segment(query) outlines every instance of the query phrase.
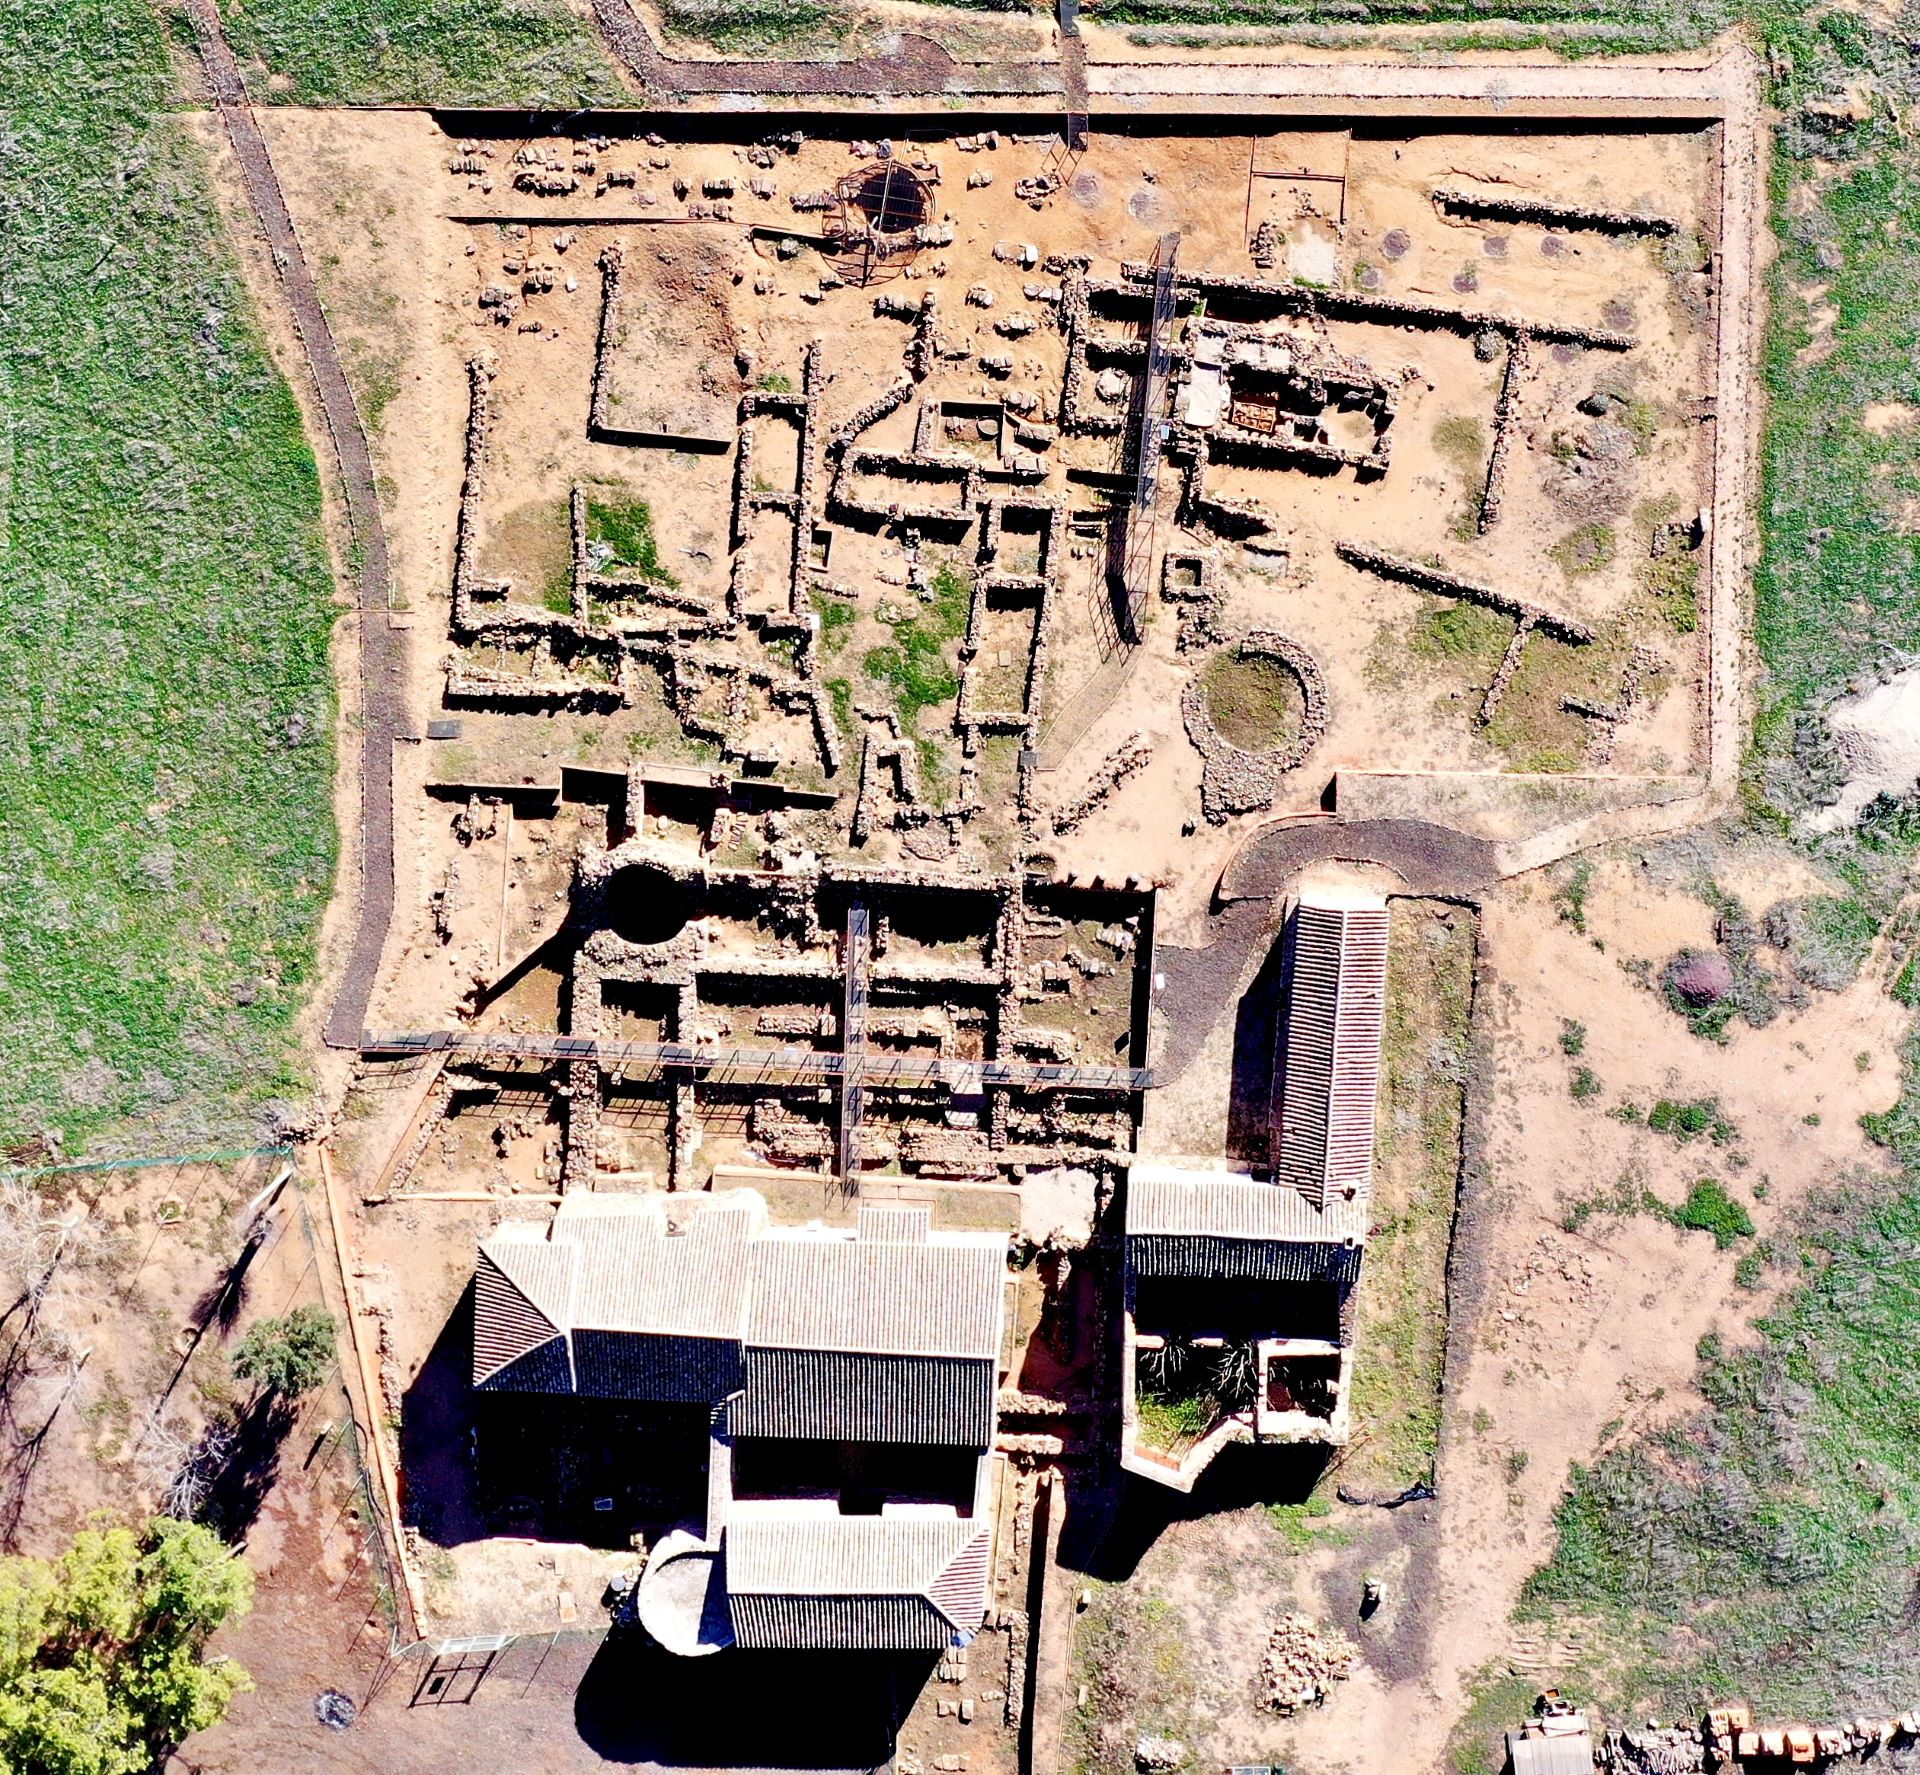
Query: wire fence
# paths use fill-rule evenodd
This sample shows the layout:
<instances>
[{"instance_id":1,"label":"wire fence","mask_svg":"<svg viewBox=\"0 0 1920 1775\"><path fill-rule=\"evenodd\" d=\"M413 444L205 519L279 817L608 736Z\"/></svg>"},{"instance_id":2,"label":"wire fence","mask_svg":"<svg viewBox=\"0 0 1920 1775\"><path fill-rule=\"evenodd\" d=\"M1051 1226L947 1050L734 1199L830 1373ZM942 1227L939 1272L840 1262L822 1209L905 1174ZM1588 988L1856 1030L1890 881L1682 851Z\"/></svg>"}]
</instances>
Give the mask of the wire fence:
<instances>
[{"instance_id":1,"label":"wire fence","mask_svg":"<svg viewBox=\"0 0 1920 1775\"><path fill-rule=\"evenodd\" d=\"M310 1485L332 1505L322 1539L344 1538L351 1550L345 1563L349 1575L363 1564L373 1575L376 1606L386 1623L389 1654L403 1643L398 1549L391 1543L379 1489L372 1474L365 1437L379 1434L378 1424L361 1425L337 1345L335 1362L327 1380L301 1401L300 1414L287 1440L290 1451L311 1434L304 1461ZM283 1314L298 1304L316 1304L332 1312L321 1283L322 1263L333 1261L322 1245L303 1189L294 1191L293 1200L307 1260L294 1287L295 1298L280 1309ZM337 1337L350 1337L349 1326L336 1322ZM379 1411L380 1401L368 1399L367 1412Z\"/></svg>"}]
</instances>

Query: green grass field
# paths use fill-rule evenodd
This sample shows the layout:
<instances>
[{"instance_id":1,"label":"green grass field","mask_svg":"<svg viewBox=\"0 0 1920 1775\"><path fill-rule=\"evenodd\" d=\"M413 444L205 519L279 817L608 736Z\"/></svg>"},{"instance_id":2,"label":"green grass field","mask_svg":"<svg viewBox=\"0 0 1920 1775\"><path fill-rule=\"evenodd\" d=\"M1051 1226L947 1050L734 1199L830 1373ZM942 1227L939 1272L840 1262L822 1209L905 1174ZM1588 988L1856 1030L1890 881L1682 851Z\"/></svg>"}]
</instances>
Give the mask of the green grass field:
<instances>
[{"instance_id":1,"label":"green grass field","mask_svg":"<svg viewBox=\"0 0 1920 1775\"><path fill-rule=\"evenodd\" d=\"M248 73L255 98L295 104L411 102L507 106L564 110L595 103L621 103L626 92L595 31L558 0L311 0L231 0L222 8L230 40Z\"/></svg>"},{"instance_id":2,"label":"green grass field","mask_svg":"<svg viewBox=\"0 0 1920 1775\"><path fill-rule=\"evenodd\" d=\"M166 108L173 77L161 22L140 0L23 0L0 15L0 90L34 97L10 113L0 192L9 252L1 275L5 552L0 558L0 737L10 769L0 842L0 1146L12 1148L54 1129L67 1148L159 1150L255 1132L262 1103L301 1084L287 1069L290 1021L310 988L314 927L333 869L329 564L320 532L317 472L289 392L268 358L231 253L218 233L202 154Z\"/></svg>"}]
</instances>

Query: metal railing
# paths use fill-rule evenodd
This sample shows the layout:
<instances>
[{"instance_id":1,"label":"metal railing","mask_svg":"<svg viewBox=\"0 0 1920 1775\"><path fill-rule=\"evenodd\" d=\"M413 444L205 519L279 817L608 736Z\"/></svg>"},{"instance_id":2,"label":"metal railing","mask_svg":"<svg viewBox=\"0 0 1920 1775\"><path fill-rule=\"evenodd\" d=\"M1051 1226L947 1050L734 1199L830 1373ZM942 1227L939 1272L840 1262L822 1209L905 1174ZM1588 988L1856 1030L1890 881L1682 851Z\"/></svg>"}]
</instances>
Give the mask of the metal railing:
<instances>
[{"instance_id":1,"label":"metal railing","mask_svg":"<svg viewBox=\"0 0 1920 1775\"><path fill-rule=\"evenodd\" d=\"M403 1056L446 1051L515 1059L595 1061L608 1070L689 1070L717 1083L836 1082L851 1072L864 1087L931 1090L974 1089L997 1086L1029 1091L1056 1090L1127 1094L1153 1088L1151 1069L901 1055L848 1054L791 1048L778 1050L639 1041L625 1042L582 1037L438 1030L423 1032L367 1032L362 1051L370 1056Z\"/></svg>"}]
</instances>

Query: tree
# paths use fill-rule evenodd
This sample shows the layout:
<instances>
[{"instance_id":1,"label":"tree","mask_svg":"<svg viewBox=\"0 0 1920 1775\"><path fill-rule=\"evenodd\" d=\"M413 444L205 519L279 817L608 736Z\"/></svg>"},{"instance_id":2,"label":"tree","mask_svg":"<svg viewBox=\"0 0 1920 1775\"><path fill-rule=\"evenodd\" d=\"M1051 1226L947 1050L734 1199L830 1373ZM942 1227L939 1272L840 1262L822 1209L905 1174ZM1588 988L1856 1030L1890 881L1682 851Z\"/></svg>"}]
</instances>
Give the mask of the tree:
<instances>
[{"instance_id":1,"label":"tree","mask_svg":"<svg viewBox=\"0 0 1920 1775\"><path fill-rule=\"evenodd\" d=\"M231 1361L235 1374L294 1399L314 1389L325 1377L335 1361L335 1325L332 1315L318 1305L305 1305L280 1318L264 1319L253 1326L241 1341Z\"/></svg>"},{"instance_id":2,"label":"tree","mask_svg":"<svg viewBox=\"0 0 1920 1775\"><path fill-rule=\"evenodd\" d=\"M159 1517L140 1531L96 1521L78 1534L66 1552L52 1562L21 1556L0 1558L0 1768L18 1775L142 1775L189 1735L217 1723L235 1694L253 1686L244 1669L224 1658L205 1656L206 1641L219 1626L251 1609L254 1574L209 1529Z\"/></svg>"}]
</instances>

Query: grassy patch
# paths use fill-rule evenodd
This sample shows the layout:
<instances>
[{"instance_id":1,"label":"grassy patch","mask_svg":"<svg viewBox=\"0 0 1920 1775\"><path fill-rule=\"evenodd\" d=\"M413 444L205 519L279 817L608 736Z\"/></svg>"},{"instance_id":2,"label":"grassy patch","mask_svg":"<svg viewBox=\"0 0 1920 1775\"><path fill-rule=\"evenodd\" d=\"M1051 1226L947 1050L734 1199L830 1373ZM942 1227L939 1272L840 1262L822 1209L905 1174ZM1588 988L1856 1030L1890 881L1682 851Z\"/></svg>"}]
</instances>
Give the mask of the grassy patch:
<instances>
[{"instance_id":1,"label":"grassy patch","mask_svg":"<svg viewBox=\"0 0 1920 1775\"><path fill-rule=\"evenodd\" d=\"M889 690L905 733L915 735L921 710L953 701L958 695L957 655L953 644L965 633L971 598L971 584L964 572L950 564L942 564L933 579L933 599L916 614L894 625L892 641L868 651L861 664L864 674Z\"/></svg>"},{"instance_id":2,"label":"grassy patch","mask_svg":"<svg viewBox=\"0 0 1920 1775\"><path fill-rule=\"evenodd\" d=\"M631 498L613 502L587 501L587 536L589 545L601 544L611 551L607 565L628 570L654 584L674 589L680 582L660 561L650 505L643 499Z\"/></svg>"},{"instance_id":3,"label":"grassy patch","mask_svg":"<svg viewBox=\"0 0 1920 1775\"><path fill-rule=\"evenodd\" d=\"M1300 1503L1272 1503L1264 1506L1266 1515L1282 1541L1290 1551L1301 1551L1318 1546L1339 1546L1347 1544L1350 1538L1346 1531L1332 1525L1333 1502L1326 1494L1317 1491Z\"/></svg>"},{"instance_id":4,"label":"grassy patch","mask_svg":"<svg viewBox=\"0 0 1920 1775\"><path fill-rule=\"evenodd\" d=\"M1484 730L1487 740L1505 755L1512 768L1524 772L1572 772L1581 768L1590 731L1587 722L1563 708L1564 699L1572 694L1607 703L1617 689L1616 649L1603 643L1575 647L1536 633L1526 647L1495 716Z\"/></svg>"},{"instance_id":5,"label":"grassy patch","mask_svg":"<svg viewBox=\"0 0 1920 1775\"><path fill-rule=\"evenodd\" d=\"M1258 1358L1252 1342L1231 1343L1222 1348L1202 1347L1171 1337L1160 1347L1141 1351L1136 1361L1136 1401L1141 1431L1147 1441L1169 1452L1180 1455L1225 1416L1252 1406L1258 1389Z\"/></svg>"},{"instance_id":6,"label":"grassy patch","mask_svg":"<svg viewBox=\"0 0 1920 1775\"><path fill-rule=\"evenodd\" d=\"M1192 1743L1191 1721L1196 1694L1195 1661L1179 1613L1169 1600L1138 1581L1125 1585L1094 1584L1088 1608L1074 1620L1068 1695L1087 1689L1088 1705L1067 1708L1063 1726L1064 1747L1073 1775L1136 1775L1131 1748L1141 1735L1168 1735Z\"/></svg>"},{"instance_id":7,"label":"grassy patch","mask_svg":"<svg viewBox=\"0 0 1920 1775\"><path fill-rule=\"evenodd\" d=\"M854 8L828 0L799 0L774 8L759 0L666 0L661 15L669 37L707 44L728 55L749 56L824 50L838 46L851 36L859 20Z\"/></svg>"},{"instance_id":8,"label":"grassy patch","mask_svg":"<svg viewBox=\"0 0 1920 1775\"><path fill-rule=\"evenodd\" d=\"M1513 1672L1501 1666L1489 1666L1478 1674L1472 1686L1472 1701L1450 1737L1447 1753L1447 1766L1453 1775L1495 1775L1505 1766L1504 1733L1526 1718L1543 1684L1532 1674Z\"/></svg>"},{"instance_id":9,"label":"grassy patch","mask_svg":"<svg viewBox=\"0 0 1920 1775\"><path fill-rule=\"evenodd\" d=\"M1474 604L1461 603L1438 603L1420 613L1413 623L1411 639L1413 653L1426 659L1460 665L1489 682L1512 637L1513 623L1498 613Z\"/></svg>"},{"instance_id":10,"label":"grassy patch","mask_svg":"<svg viewBox=\"0 0 1920 1775\"><path fill-rule=\"evenodd\" d=\"M1281 661L1228 650L1219 653L1206 669L1202 680L1207 710L1220 734L1231 744L1256 753L1277 749L1298 736L1304 719L1305 703L1300 681Z\"/></svg>"},{"instance_id":11,"label":"grassy patch","mask_svg":"<svg viewBox=\"0 0 1920 1775\"><path fill-rule=\"evenodd\" d=\"M625 89L590 25L560 0L448 0L426 7L409 0L252 0L223 10L228 34L244 68L251 60L250 85L256 99L297 104L412 102L487 104L556 110L623 101Z\"/></svg>"},{"instance_id":12,"label":"grassy patch","mask_svg":"<svg viewBox=\"0 0 1920 1775\"><path fill-rule=\"evenodd\" d=\"M167 109L172 71L160 21L138 0L29 0L0 21L0 88L34 98L13 110L0 194L8 219L7 326L0 338L0 380L11 415L0 679L11 688L0 721L13 776L0 836L0 1048L0 1139L58 1131L69 1150L227 1143L254 1133L264 1105L300 1090L289 1025L311 986L314 925L334 868L330 568L320 531L318 474L291 395L270 361L232 255L219 233L203 157Z\"/></svg>"},{"instance_id":13,"label":"grassy patch","mask_svg":"<svg viewBox=\"0 0 1920 1775\"><path fill-rule=\"evenodd\" d=\"M1389 0L1360 7L1333 0L1304 5L1298 0L1096 0L1100 21L1184 28L1264 26L1298 40L1332 44L1377 43L1383 47L1443 52L1467 49L1511 50L1550 47L1566 54L1649 53L1700 44L1738 20L1742 11L1732 0L1685 0L1669 7L1654 0L1597 0L1576 10L1551 0L1516 0L1502 6L1498 22L1489 24L1475 0ZM1455 24L1473 29L1400 38L1379 28L1401 24L1427 27ZM1198 46L1213 40L1196 32L1192 40Z\"/></svg>"},{"instance_id":14,"label":"grassy patch","mask_svg":"<svg viewBox=\"0 0 1920 1775\"><path fill-rule=\"evenodd\" d=\"M1583 935L1587 932L1587 905L1593 874L1593 865L1590 859L1582 857L1574 860L1553 882L1552 901L1558 918ZM1569 1048L1568 1053L1578 1052L1578 1048ZM1584 1029L1580 1041L1584 1046Z\"/></svg>"},{"instance_id":15,"label":"grassy patch","mask_svg":"<svg viewBox=\"0 0 1920 1775\"><path fill-rule=\"evenodd\" d=\"M854 731L853 688L851 682L843 677L826 680L826 689L831 702L838 727L843 735L851 737Z\"/></svg>"},{"instance_id":16,"label":"grassy patch","mask_svg":"<svg viewBox=\"0 0 1920 1775\"><path fill-rule=\"evenodd\" d=\"M1452 415L1437 421L1433 434L1434 450L1459 476L1463 504L1448 528L1455 540L1472 541L1477 537L1485 498L1489 444L1484 426L1478 418L1468 415Z\"/></svg>"},{"instance_id":17,"label":"grassy patch","mask_svg":"<svg viewBox=\"0 0 1920 1775\"><path fill-rule=\"evenodd\" d=\"M1742 1238L1752 1237L1755 1229L1748 1209L1729 1195L1724 1185L1712 1178L1701 1178L1692 1185L1685 1200L1676 1207L1662 1207L1662 1216L1681 1229L1709 1232L1720 1249L1726 1249Z\"/></svg>"},{"instance_id":18,"label":"grassy patch","mask_svg":"<svg viewBox=\"0 0 1920 1775\"><path fill-rule=\"evenodd\" d=\"M1530 1585L1523 1611L1547 1621L1602 1615L1611 1657L1596 1679L1619 1708L1686 1714L1702 1694L1746 1696L1767 1714L1829 1717L1892 1704L1920 1647L1911 1605L1912 1571L1920 1550L1920 1373L1907 1357L1920 1314L1920 1198L1905 1191L1882 1201L1826 1200L1803 1223L1797 1257L1808 1278L1762 1326L1759 1345L1736 1353L1703 1343L1701 1382L1708 1404L1697 1416L1578 1471L1560 1512L1557 1554ZM1682 1620L1691 1630L1676 1639L1669 1625Z\"/></svg>"},{"instance_id":19,"label":"grassy patch","mask_svg":"<svg viewBox=\"0 0 1920 1775\"><path fill-rule=\"evenodd\" d=\"M857 618L856 608L846 600L815 592L811 601L820 623L819 640L822 656L829 659L838 655L847 645Z\"/></svg>"},{"instance_id":20,"label":"grassy patch","mask_svg":"<svg viewBox=\"0 0 1920 1775\"><path fill-rule=\"evenodd\" d=\"M1580 527L1563 537L1546 551L1567 576L1574 577L1603 570L1613 562L1618 546L1616 533L1609 524L1595 522Z\"/></svg>"},{"instance_id":21,"label":"grassy patch","mask_svg":"<svg viewBox=\"0 0 1920 1775\"><path fill-rule=\"evenodd\" d=\"M1438 420L1433 431L1434 450L1466 477L1482 472L1489 447L1485 428L1479 418L1469 415L1453 415Z\"/></svg>"},{"instance_id":22,"label":"grassy patch","mask_svg":"<svg viewBox=\"0 0 1920 1775\"><path fill-rule=\"evenodd\" d=\"M1695 551L1672 545L1660 556L1647 555L1639 570L1639 584L1653 608L1673 633L1683 635L1695 633L1700 625L1699 554Z\"/></svg>"},{"instance_id":23,"label":"grassy patch","mask_svg":"<svg viewBox=\"0 0 1920 1775\"><path fill-rule=\"evenodd\" d=\"M1172 1453L1181 1453L1199 1440L1216 1420L1216 1404L1210 1397L1197 1394L1176 1398L1141 1385L1136 1395L1140 1426L1144 1439L1153 1445Z\"/></svg>"},{"instance_id":24,"label":"grassy patch","mask_svg":"<svg viewBox=\"0 0 1920 1775\"><path fill-rule=\"evenodd\" d=\"M1356 1437L1342 1479L1362 1492L1391 1491L1430 1477L1437 1446L1445 1339L1445 1279L1456 1201L1476 932L1470 912L1427 900L1393 900L1388 989L1373 1199L1374 1225L1358 1291L1353 1390Z\"/></svg>"}]
</instances>

